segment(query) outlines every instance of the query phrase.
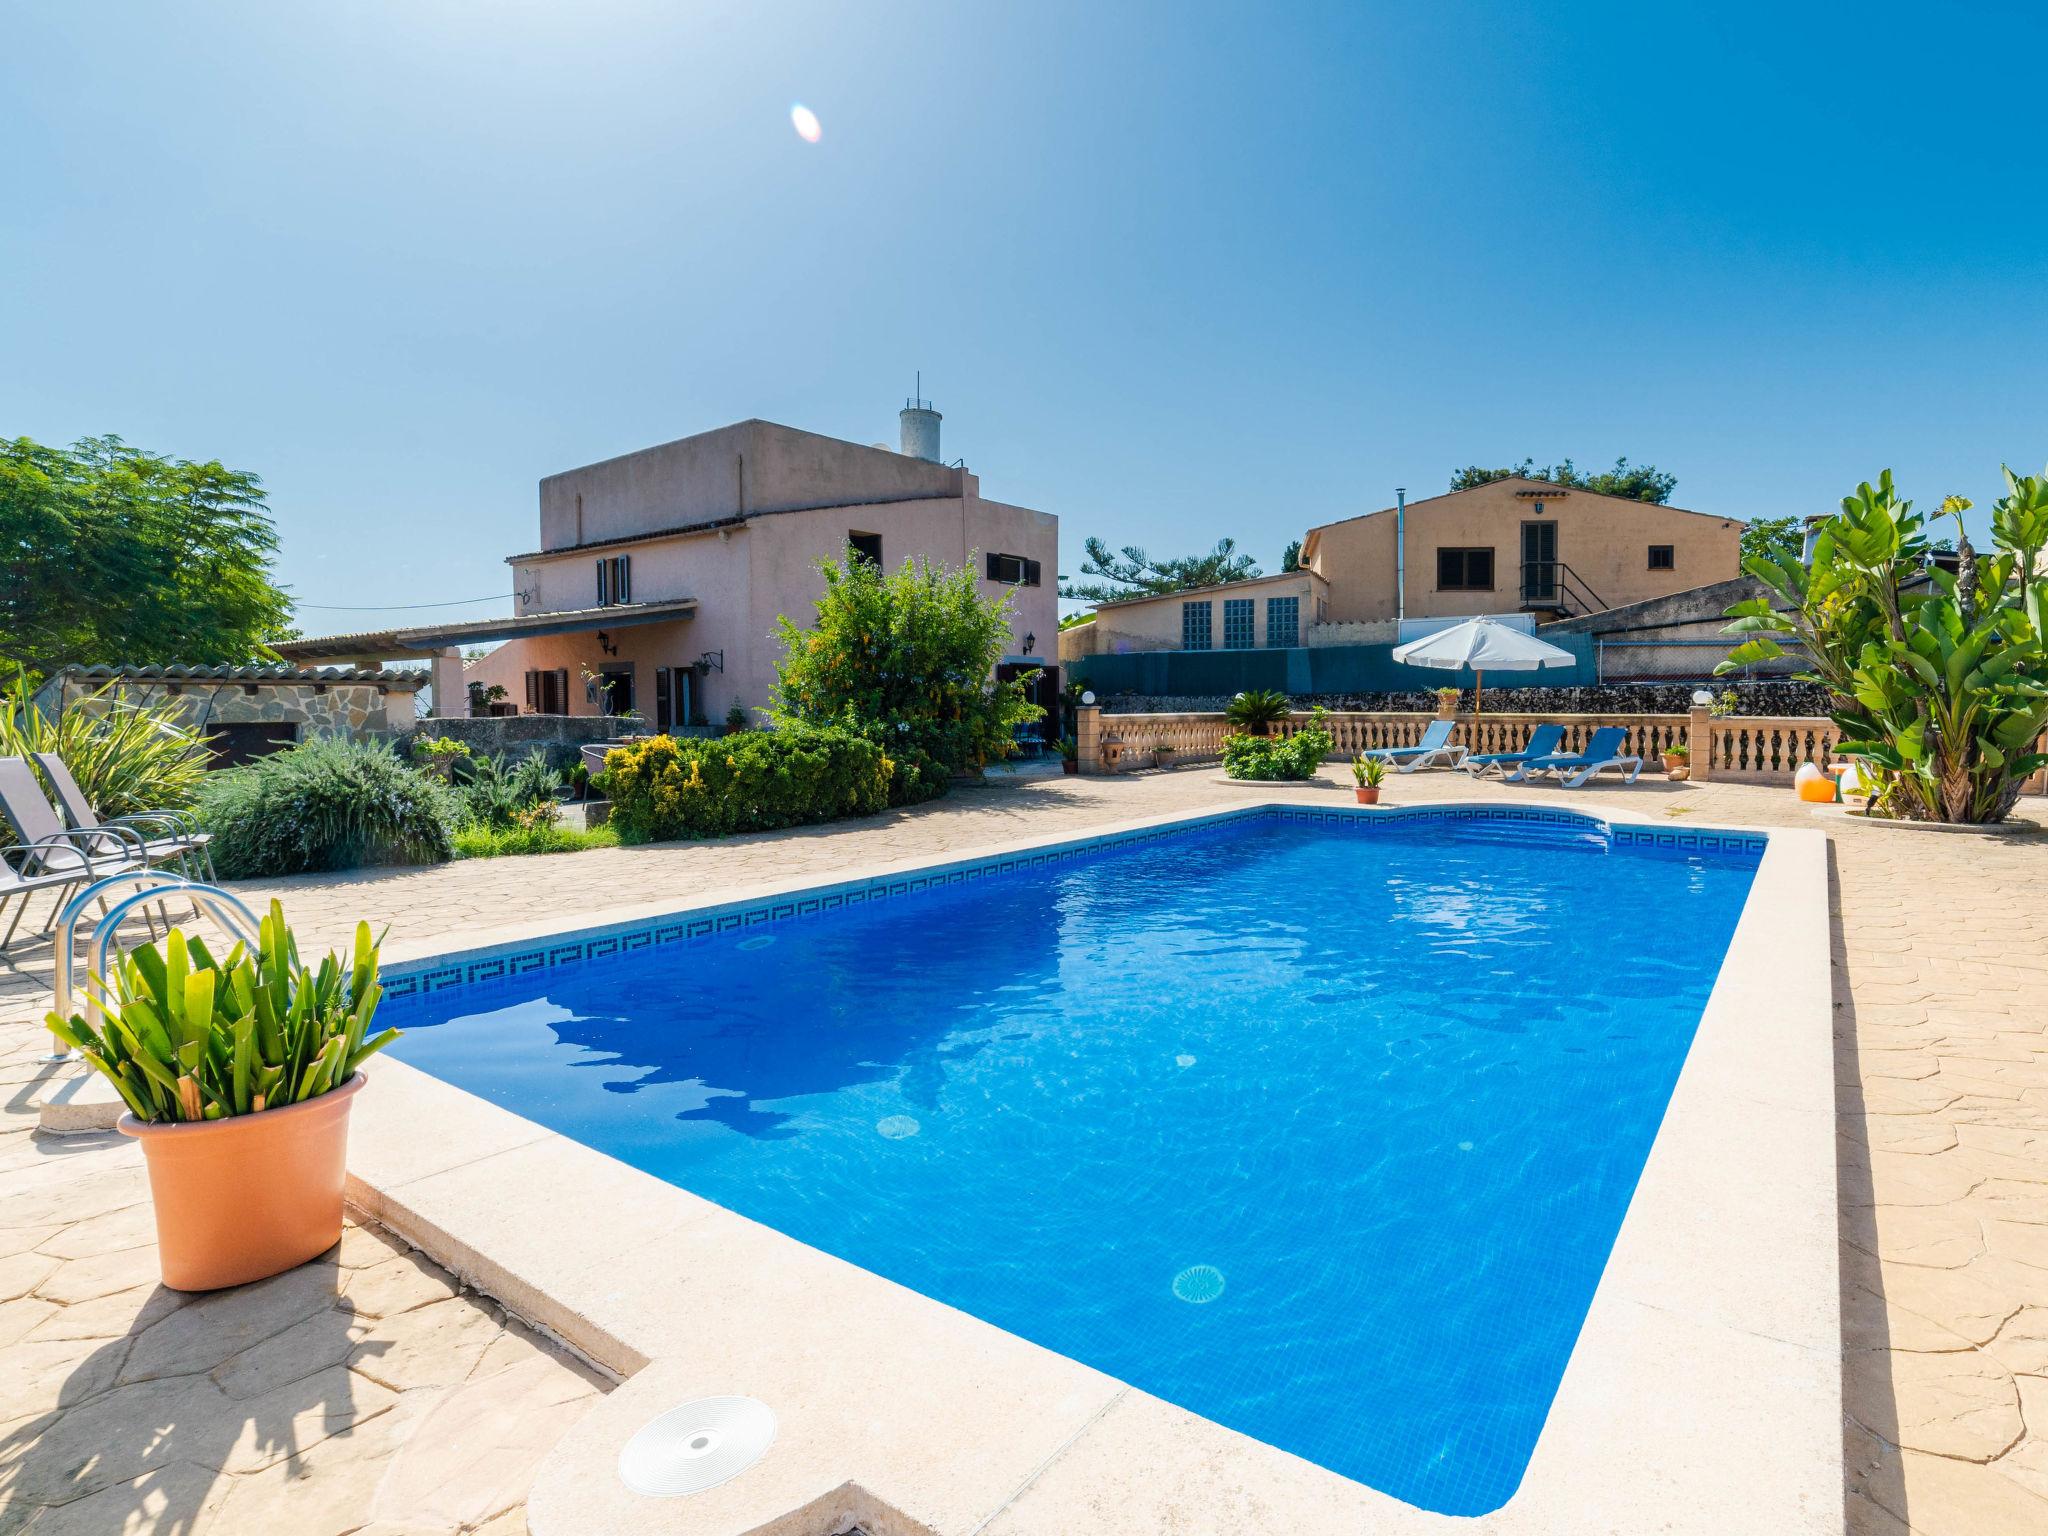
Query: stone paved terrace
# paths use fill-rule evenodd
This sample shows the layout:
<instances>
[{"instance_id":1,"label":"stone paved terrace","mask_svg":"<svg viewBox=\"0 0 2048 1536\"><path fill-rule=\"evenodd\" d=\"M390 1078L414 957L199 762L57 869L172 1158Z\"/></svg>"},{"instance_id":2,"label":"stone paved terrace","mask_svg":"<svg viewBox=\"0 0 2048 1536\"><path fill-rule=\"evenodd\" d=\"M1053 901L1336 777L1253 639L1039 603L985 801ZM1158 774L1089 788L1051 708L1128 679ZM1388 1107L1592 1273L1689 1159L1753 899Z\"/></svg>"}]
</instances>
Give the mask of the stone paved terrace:
<instances>
[{"instance_id":1,"label":"stone paved terrace","mask_svg":"<svg viewBox=\"0 0 2048 1536\"><path fill-rule=\"evenodd\" d=\"M352 1227L337 1253L273 1282L210 1298L185 1299L157 1287L145 1188L134 1147L109 1137L57 1143L29 1132L49 946L37 946L0 980L0 1536L6 1532L347 1533L521 1532L523 1491L539 1458L604 1382L379 1233ZM2048 840L1845 827L1832 838L1848 1528L1856 1536L2007 1536L2048 1528ZM1234 800L1211 767L1104 780L1054 777L959 793L938 804L857 824L734 840L289 881L271 888L315 943L340 943L357 915L388 922L408 940L528 917L708 895L733 888ZM1459 774L1391 778L1390 802L1470 796L1626 805L1651 815L1752 825L1823 826L1784 789L1651 782L1572 793L1469 783ZM2048 822L2040 800L2022 814Z\"/></svg>"}]
</instances>

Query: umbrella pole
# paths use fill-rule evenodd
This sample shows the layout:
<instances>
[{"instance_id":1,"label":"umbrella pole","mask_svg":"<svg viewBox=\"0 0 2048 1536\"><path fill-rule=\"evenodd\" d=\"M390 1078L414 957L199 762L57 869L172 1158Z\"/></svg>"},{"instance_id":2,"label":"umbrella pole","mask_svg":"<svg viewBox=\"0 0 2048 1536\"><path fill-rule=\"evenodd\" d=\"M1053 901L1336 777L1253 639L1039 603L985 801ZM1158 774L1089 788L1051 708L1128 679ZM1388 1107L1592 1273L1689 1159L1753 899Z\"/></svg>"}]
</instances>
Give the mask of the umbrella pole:
<instances>
[{"instance_id":1,"label":"umbrella pole","mask_svg":"<svg viewBox=\"0 0 2048 1536\"><path fill-rule=\"evenodd\" d=\"M1475 728L1477 723L1477 717L1483 710L1483 671L1475 669Z\"/></svg>"}]
</instances>

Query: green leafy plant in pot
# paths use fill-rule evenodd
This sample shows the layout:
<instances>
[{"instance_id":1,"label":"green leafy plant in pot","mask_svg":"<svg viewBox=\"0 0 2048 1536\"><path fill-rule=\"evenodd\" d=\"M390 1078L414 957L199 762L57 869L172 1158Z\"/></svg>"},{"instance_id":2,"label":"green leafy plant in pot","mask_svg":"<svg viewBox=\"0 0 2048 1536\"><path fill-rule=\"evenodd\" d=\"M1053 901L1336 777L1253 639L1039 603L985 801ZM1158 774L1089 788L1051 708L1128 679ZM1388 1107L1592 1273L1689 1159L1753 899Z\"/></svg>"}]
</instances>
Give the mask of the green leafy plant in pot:
<instances>
[{"instance_id":1,"label":"green leafy plant in pot","mask_svg":"<svg viewBox=\"0 0 2048 1536\"><path fill-rule=\"evenodd\" d=\"M1384 757L1368 756L1362 753L1353 759L1352 768L1356 785L1357 803L1369 805L1378 803L1381 786L1388 770L1388 762Z\"/></svg>"},{"instance_id":2,"label":"green leafy plant in pot","mask_svg":"<svg viewBox=\"0 0 2048 1536\"><path fill-rule=\"evenodd\" d=\"M1225 707L1226 722L1238 731L1253 736L1267 736L1272 724L1287 719L1293 712L1287 696L1275 690L1255 689L1237 693Z\"/></svg>"},{"instance_id":3,"label":"green leafy plant in pot","mask_svg":"<svg viewBox=\"0 0 2048 1536\"><path fill-rule=\"evenodd\" d=\"M271 903L253 952L240 942L220 961L202 940L175 929L161 945L146 945L121 956L109 977L90 981L94 1007L85 1014L47 1016L50 1031L109 1079L128 1107L118 1129L142 1142L154 1199L164 1284L179 1290L211 1290L264 1278L313 1258L340 1238L349 1108L362 1083L359 1065L398 1036L397 1029L369 1033L379 1003L378 946L366 924L359 924L351 962L330 953L315 970L303 964L279 903Z\"/></svg>"}]
</instances>

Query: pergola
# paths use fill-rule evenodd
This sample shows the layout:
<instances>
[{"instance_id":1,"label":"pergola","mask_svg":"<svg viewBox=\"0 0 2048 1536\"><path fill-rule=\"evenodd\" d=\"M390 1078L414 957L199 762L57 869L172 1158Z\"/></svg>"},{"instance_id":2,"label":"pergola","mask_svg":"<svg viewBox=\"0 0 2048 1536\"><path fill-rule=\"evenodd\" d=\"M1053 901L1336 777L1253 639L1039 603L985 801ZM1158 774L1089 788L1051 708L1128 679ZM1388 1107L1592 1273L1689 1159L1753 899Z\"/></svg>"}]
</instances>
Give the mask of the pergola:
<instances>
[{"instance_id":1,"label":"pergola","mask_svg":"<svg viewBox=\"0 0 2048 1536\"><path fill-rule=\"evenodd\" d=\"M280 656L295 663L367 666L402 660L429 660L435 712L443 717L467 717L468 695L463 683L463 646L538 636L604 631L689 618L696 614L697 600L688 598L371 631L286 641L270 647Z\"/></svg>"}]
</instances>

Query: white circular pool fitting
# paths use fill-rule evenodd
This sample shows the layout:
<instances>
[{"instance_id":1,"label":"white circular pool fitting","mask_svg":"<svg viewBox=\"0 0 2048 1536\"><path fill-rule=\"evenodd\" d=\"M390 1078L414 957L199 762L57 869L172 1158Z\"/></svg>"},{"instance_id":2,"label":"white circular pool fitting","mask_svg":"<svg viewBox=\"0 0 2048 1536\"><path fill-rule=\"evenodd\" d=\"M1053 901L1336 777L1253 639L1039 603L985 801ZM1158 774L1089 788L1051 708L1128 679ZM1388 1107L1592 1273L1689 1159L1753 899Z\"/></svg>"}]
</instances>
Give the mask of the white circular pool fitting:
<instances>
[{"instance_id":1,"label":"white circular pool fitting","mask_svg":"<svg viewBox=\"0 0 2048 1536\"><path fill-rule=\"evenodd\" d=\"M921 1129L920 1122L913 1117L898 1114L885 1117L876 1123L876 1130L884 1139L903 1140L918 1135Z\"/></svg>"},{"instance_id":2,"label":"white circular pool fitting","mask_svg":"<svg viewBox=\"0 0 2048 1536\"><path fill-rule=\"evenodd\" d=\"M1223 1273L1213 1265L1199 1264L1179 1272L1172 1282L1172 1291L1177 1298L1190 1304L1201 1305L1216 1301L1224 1292L1226 1283Z\"/></svg>"},{"instance_id":3,"label":"white circular pool fitting","mask_svg":"<svg viewBox=\"0 0 2048 1536\"><path fill-rule=\"evenodd\" d=\"M639 1430L622 1449L617 1462L620 1479L631 1491L651 1497L674 1497L701 1493L720 1485L757 1463L772 1445L777 1429L774 1413L764 1404L749 1397L714 1397L692 1401L658 1415Z\"/></svg>"}]
</instances>

